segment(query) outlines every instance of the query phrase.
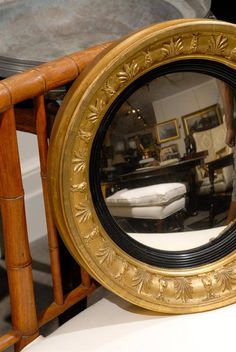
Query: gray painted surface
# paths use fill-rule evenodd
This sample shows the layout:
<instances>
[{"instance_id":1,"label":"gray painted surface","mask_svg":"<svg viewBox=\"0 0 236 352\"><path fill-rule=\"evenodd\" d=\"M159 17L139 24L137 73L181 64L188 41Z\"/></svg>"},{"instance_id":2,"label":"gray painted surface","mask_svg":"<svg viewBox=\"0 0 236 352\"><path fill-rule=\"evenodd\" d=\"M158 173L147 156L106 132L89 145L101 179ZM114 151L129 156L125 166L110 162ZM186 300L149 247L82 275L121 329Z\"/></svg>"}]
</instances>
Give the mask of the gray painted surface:
<instances>
[{"instance_id":1,"label":"gray painted surface","mask_svg":"<svg viewBox=\"0 0 236 352\"><path fill-rule=\"evenodd\" d=\"M6 0L0 3L0 56L15 58L26 60L47 61L64 55L100 43L116 39L134 30L141 28L150 24L160 22L171 19L192 17L205 17L210 7L211 0L90 0L59 0L55 1L49 0Z\"/></svg>"}]
</instances>

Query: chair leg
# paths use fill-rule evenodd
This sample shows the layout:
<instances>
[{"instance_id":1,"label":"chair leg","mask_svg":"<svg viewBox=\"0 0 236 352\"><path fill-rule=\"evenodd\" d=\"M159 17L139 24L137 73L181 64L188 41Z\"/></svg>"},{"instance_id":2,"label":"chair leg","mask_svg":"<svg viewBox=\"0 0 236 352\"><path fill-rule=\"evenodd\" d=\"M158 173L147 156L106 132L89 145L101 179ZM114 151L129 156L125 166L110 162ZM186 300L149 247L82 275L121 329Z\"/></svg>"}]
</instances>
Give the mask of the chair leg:
<instances>
[{"instance_id":1,"label":"chair leg","mask_svg":"<svg viewBox=\"0 0 236 352\"><path fill-rule=\"evenodd\" d=\"M165 232L165 220L163 219L157 219L156 222L156 230L158 233L162 233Z\"/></svg>"},{"instance_id":2,"label":"chair leg","mask_svg":"<svg viewBox=\"0 0 236 352\"><path fill-rule=\"evenodd\" d=\"M210 201L209 218L209 224L210 228L212 228L214 224L214 215L215 217L214 210L214 196L215 192L214 185L214 169L209 168L209 178L211 187L210 194Z\"/></svg>"},{"instance_id":3,"label":"chair leg","mask_svg":"<svg viewBox=\"0 0 236 352\"><path fill-rule=\"evenodd\" d=\"M214 224L214 219L215 215L214 210L214 204L213 195L211 195L210 205L209 210L209 227L212 228Z\"/></svg>"},{"instance_id":4,"label":"chair leg","mask_svg":"<svg viewBox=\"0 0 236 352\"><path fill-rule=\"evenodd\" d=\"M180 210L180 211L173 215L172 220L174 220L175 223L177 223L177 228L174 230L172 231L184 231L184 218L185 212L184 210ZM169 231L168 224L168 219L170 219L170 217L166 219L157 219L156 222L156 228L157 232L162 233L167 232ZM175 225L174 227L176 227Z\"/></svg>"},{"instance_id":5,"label":"chair leg","mask_svg":"<svg viewBox=\"0 0 236 352\"><path fill-rule=\"evenodd\" d=\"M186 210L182 209L168 218L166 220L167 228L167 232L175 232L184 231L184 222ZM169 223L168 221L169 218Z\"/></svg>"},{"instance_id":6,"label":"chair leg","mask_svg":"<svg viewBox=\"0 0 236 352\"><path fill-rule=\"evenodd\" d=\"M182 210L180 211L176 214L177 218L177 221L180 231L184 231L184 222L185 212L186 211Z\"/></svg>"}]
</instances>

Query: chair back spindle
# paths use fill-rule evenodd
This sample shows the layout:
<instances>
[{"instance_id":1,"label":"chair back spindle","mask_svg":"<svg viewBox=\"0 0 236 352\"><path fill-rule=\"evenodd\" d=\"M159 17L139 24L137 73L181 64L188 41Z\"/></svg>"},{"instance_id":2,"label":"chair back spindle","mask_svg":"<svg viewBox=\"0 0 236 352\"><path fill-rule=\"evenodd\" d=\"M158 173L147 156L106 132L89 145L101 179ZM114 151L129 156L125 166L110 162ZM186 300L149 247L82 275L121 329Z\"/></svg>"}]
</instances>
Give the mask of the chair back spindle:
<instances>
[{"instance_id":1,"label":"chair back spindle","mask_svg":"<svg viewBox=\"0 0 236 352\"><path fill-rule=\"evenodd\" d=\"M12 329L0 337L0 352L13 345L15 346L15 351L19 351L38 336L40 327L61 314L88 295L96 288L96 284L82 267L81 270L81 283L65 295L63 293L62 279L57 231L50 208L47 184L47 156L49 140L48 135L49 116L45 99L48 92L72 82L79 75L89 62L111 43L106 43L81 52L75 53L54 61L41 65L30 70L0 81L0 203L2 219L6 267L8 279L11 309ZM27 229L23 185L16 130L33 133L37 135L41 177L48 236L53 292L53 301L41 312L37 314L34 291L34 285L32 273L32 262ZM17 103L27 102L33 98L33 106L23 107Z\"/></svg>"}]
</instances>

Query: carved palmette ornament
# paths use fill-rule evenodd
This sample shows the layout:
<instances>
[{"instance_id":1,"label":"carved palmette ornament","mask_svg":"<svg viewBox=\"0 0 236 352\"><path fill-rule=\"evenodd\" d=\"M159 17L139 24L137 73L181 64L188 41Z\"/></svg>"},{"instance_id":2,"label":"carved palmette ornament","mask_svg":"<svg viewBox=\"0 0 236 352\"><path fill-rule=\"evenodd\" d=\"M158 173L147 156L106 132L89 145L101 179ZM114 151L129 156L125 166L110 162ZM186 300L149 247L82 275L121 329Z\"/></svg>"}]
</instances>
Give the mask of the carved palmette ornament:
<instances>
[{"instance_id":1,"label":"carved palmette ornament","mask_svg":"<svg viewBox=\"0 0 236 352\"><path fill-rule=\"evenodd\" d=\"M175 294L175 296L177 300L180 299L184 302L186 302L192 298L193 289L191 280L186 278L178 278L174 280Z\"/></svg>"},{"instance_id":2,"label":"carved palmette ornament","mask_svg":"<svg viewBox=\"0 0 236 352\"><path fill-rule=\"evenodd\" d=\"M134 77L136 76L139 71L139 67L138 63L132 60L131 62L124 64L123 69L123 70L117 73L117 76L121 84L123 83L127 83L129 81Z\"/></svg>"},{"instance_id":3,"label":"carved palmette ornament","mask_svg":"<svg viewBox=\"0 0 236 352\"><path fill-rule=\"evenodd\" d=\"M164 58L173 57L181 54L184 48L182 41L182 38L179 38L175 40L172 37L170 41L170 42L163 45L162 49L161 50Z\"/></svg>"},{"instance_id":4,"label":"carved palmette ornament","mask_svg":"<svg viewBox=\"0 0 236 352\"><path fill-rule=\"evenodd\" d=\"M102 100L97 99L95 103L95 105L90 105L89 108L90 112L87 117L87 118L90 122L95 123L97 120L100 114L103 110L105 105L105 102Z\"/></svg>"},{"instance_id":5,"label":"carved palmette ornament","mask_svg":"<svg viewBox=\"0 0 236 352\"><path fill-rule=\"evenodd\" d=\"M221 291L224 292L227 290L230 292L232 290L236 283L236 274L233 269L232 267L226 267L216 271L214 276L215 276L216 281L219 286Z\"/></svg>"},{"instance_id":6,"label":"carved palmette ornament","mask_svg":"<svg viewBox=\"0 0 236 352\"><path fill-rule=\"evenodd\" d=\"M112 47L110 52L92 66L88 77L84 77L77 90L73 92L73 99L67 99L64 116L68 126L53 143L52 151L53 155L51 169L58 171L50 176L53 181L59 174L60 180L52 191L53 197L52 204L58 201L58 193L63 201L60 207L55 209L56 216L66 223L61 230L63 237L69 248L73 241L73 253L78 252L78 262L82 258L90 272L108 288L129 301L146 308L167 313L180 313L195 312L217 308L236 301L236 269L235 264L236 256L233 252L225 258L204 266L184 269L165 269L144 263L123 252L112 240L104 228L98 214L90 192L90 182L88 169L93 142L101 122L111 105L128 86L141 76L167 63L194 58L199 59L214 60L220 63L227 64L235 69L236 51L236 29L234 25L226 24L211 20L183 20L167 23L165 28L161 25L155 25L137 33ZM81 110L77 111L76 107L79 102ZM74 127L70 134L70 126Z\"/></svg>"},{"instance_id":7,"label":"carved palmette ornament","mask_svg":"<svg viewBox=\"0 0 236 352\"><path fill-rule=\"evenodd\" d=\"M79 223L83 223L90 219L91 215L91 211L89 206L87 202L82 202L75 206L76 213L75 211L75 217L77 217L79 222Z\"/></svg>"},{"instance_id":8,"label":"carved palmette ornament","mask_svg":"<svg viewBox=\"0 0 236 352\"><path fill-rule=\"evenodd\" d=\"M105 243L104 242L104 246L101 248L100 248L96 254L96 255L99 259L99 261L101 264L105 262L107 262L107 264L111 264L114 260L116 255L115 250Z\"/></svg>"},{"instance_id":9,"label":"carved palmette ornament","mask_svg":"<svg viewBox=\"0 0 236 352\"><path fill-rule=\"evenodd\" d=\"M135 287L136 287L138 293L140 294L142 290L147 290L149 289L151 285L152 277L150 274L143 270L138 269L137 268L136 273L132 280L132 286Z\"/></svg>"},{"instance_id":10,"label":"carved palmette ornament","mask_svg":"<svg viewBox=\"0 0 236 352\"><path fill-rule=\"evenodd\" d=\"M209 52L214 54L215 55L223 55L228 45L228 39L226 35L221 34L217 36L213 35L212 35L209 41Z\"/></svg>"},{"instance_id":11,"label":"carved palmette ornament","mask_svg":"<svg viewBox=\"0 0 236 352\"><path fill-rule=\"evenodd\" d=\"M72 159L73 171L76 172L80 172L85 170L86 164L87 150L86 148L82 148L84 149L80 149L77 153L76 150ZM72 187L73 189L73 184Z\"/></svg>"}]
</instances>

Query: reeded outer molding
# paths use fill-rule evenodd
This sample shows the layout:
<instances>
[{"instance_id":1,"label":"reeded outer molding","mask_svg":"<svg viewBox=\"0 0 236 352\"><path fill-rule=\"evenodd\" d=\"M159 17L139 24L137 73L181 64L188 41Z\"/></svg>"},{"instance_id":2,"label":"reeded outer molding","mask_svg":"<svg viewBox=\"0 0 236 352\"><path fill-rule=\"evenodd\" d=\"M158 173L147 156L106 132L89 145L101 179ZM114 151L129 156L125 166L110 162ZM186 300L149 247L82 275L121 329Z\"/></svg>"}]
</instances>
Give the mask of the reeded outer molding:
<instances>
[{"instance_id":1,"label":"reeded outer molding","mask_svg":"<svg viewBox=\"0 0 236 352\"><path fill-rule=\"evenodd\" d=\"M101 284L130 302L155 311L178 314L203 311L221 307L236 301L236 255L235 251L218 261L190 269L164 269L143 263L130 256L118 247L106 232L97 215L90 191L89 170L89 162L94 138L101 122L109 108L122 91L138 78L150 71L165 64L188 59L202 59L218 62L235 69L236 65L236 26L215 20L188 20L184 19L166 22L146 28L127 37L97 57L94 63L87 68L75 82L66 97L56 119L49 149L49 182L51 202L57 224L64 241L77 261L83 265Z\"/></svg>"}]
</instances>

